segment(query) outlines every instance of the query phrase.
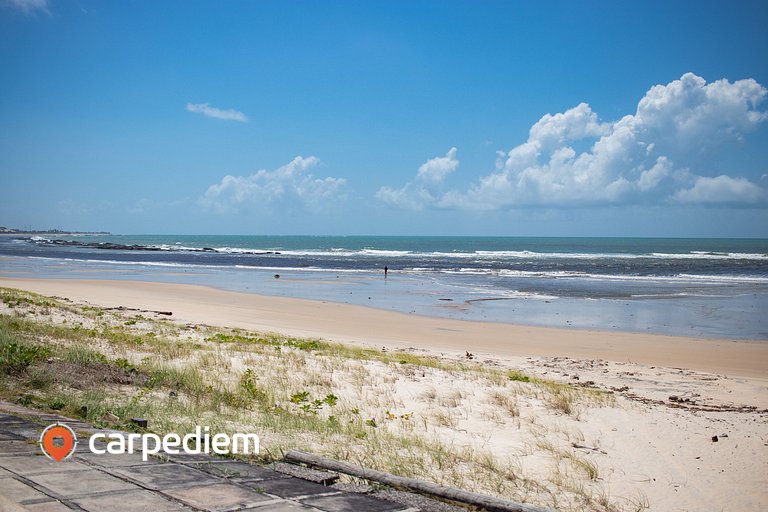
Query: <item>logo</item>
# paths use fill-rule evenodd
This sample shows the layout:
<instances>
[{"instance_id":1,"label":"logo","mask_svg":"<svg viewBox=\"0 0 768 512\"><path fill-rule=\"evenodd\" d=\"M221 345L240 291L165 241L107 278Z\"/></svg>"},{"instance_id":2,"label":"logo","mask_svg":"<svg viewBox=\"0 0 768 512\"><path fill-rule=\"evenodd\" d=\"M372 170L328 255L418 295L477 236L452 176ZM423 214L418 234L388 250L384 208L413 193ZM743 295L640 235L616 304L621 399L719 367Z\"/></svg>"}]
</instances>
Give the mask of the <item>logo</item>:
<instances>
[{"instance_id":1,"label":"logo","mask_svg":"<svg viewBox=\"0 0 768 512\"><path fill-rule=\"evenodd\" d=\"M258 455L260 446L260 440L258 435L250 433L236 433L232 435L221 433L211 435L209 427L196 426L195 431L182 436L172 432L162 437L153 433L142 434L113 432L91 434L87 446L91 453L101 455L106 453L117 455L139 451L142 453L142 460L147 461L149 456L162 452L171 455L182 453L189 454L208 454L212 452L219 455L242 454ZM40 446L44 454L52 460L59 462L71 456L74 452L78 442L74 431L65 424L57 422L46 427L40 437Z\"/></svg>"},{"instance_id":2,"label":"logo","mask_svg":"<svg viewBox=\"0 0 768 512\"><path fill-rule=\"evenodd\" d=\"M45 455L55 461L59 462L71 456L75 450L77 443L77 438L74 432L69 426L57 422L48 426L42 433L40 439L40 445L42 450Z\"/></svg>"},{"instance_id":3,"label":"logo","mask_svg":"<svg viewBox=\"0 0 768 512\"><path fill-rule=\"evenodd\" d=\"M194 433L189 433L183 436L175 433L169 433L162 437L152 433L141 434L135 433L97 433L92 435L89 440L89 448L92 453L99 454L107 453L116 455L141 451L143 460L147 461L149 456L162 452L171 455L182 453L189 454L208 454L212 452L219 455L240 454L247 454L258 455L260 446L260 440L258 435L249 433L245 434L236 433L231 436L227 434L221 433L210 435L210 429L207 425L203 428L197 425ZM95 444L99 440L107 445L103 448L98 448Z\"/></svg>"}]
</instances>

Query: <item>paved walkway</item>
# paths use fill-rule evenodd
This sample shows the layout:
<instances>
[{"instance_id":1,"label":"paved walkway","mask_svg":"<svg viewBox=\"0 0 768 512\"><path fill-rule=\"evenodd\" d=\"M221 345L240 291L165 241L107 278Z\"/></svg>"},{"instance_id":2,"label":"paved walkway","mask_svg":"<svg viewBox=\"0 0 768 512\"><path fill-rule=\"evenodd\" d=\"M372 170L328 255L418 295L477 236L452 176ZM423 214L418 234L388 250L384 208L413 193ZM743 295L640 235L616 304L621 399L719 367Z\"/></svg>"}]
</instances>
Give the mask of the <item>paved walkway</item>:
<instances>
[{"instance_id":1,"label":"paved walkway","mask_svg":"<svg viewBox=\"0 0 768 512\"><path fill-rule=\"evenodd\" d=\"M140 454L98 455L90 452L81 433L92 433L98 430L83 422L51 414L47 414L0 401L0 511L123 511L175 512L180 511L229 511L242 510L288 512L296 511L353 512L403 512L418 510L360 493L344 492L332 487L287 475L267 467L204 455L187 455L171 456L169 461L153 458L144 463ZM71 457L61 462L54 462L43 455L38 443L43 428L57 421L65 423L75 431L80 439L79 448Z\"/></svg>"}]
</instances>

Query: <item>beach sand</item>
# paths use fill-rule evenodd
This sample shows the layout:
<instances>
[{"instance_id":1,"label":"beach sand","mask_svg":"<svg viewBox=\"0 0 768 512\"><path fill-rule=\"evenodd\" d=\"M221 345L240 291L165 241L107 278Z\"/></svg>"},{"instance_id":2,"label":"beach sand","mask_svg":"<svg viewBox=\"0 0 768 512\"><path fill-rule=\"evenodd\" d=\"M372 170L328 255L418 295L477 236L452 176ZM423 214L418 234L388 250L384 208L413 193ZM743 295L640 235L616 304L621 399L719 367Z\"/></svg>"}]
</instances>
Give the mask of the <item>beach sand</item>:
<instances>
[{"instance_id":1,"label":"beach sand","mask_svg":"<svg viewBox=\"0 0 768 512\"><path fill-rule=\"evenodd\" d=\"M768 378L768 343L690 338L646 334L532 327L498 323L457 320L418 316L352 305L224 291L202 286L131 281L0 278L0 286L17 288L47 295L60 296L108 307L120 306L173 312L173 318L178 321L279 332L297 336L320 337L333 340L403 348L410 347L450 353L470 352L503 357L545 356L596 359L699 370L730 375Z\"/></svg>"},{"instance_id":2,"label":"beach sand","mask_svg":"<svg viewBox=\"0 0 768 512\"><path fill-rule=\"evenodd\" d=\"M489 391L481 381L442 373L432 379L394 380L382 366L380 386L385 386L393 401L404 405L404 410L429 413L429 404L420 399L429 388L447 401L455 401L443 411L455 418L455 426L435 431L453 445L481 446L499 457L520 457L521 470L531 476L552 474L551 457L541 448L555 444L580 452L599 468L598 482L610 497L624 497L655 511L732 510L765 510L768 500L768 343L699 339L644 334L555 329L421 317L357 306L238 293L197 286L108 280L49 280L0 278L0 285L101 306L172 312L172 319L183 324L206 324L322 338L381 347L422 351L461 361L468 351L483 364L518 369L529 375L613 391L616 405L589 407L577 415L559 415L535 408L520 413L520 419L499 419L488 401Z\"/></svg>"}]
</instances>

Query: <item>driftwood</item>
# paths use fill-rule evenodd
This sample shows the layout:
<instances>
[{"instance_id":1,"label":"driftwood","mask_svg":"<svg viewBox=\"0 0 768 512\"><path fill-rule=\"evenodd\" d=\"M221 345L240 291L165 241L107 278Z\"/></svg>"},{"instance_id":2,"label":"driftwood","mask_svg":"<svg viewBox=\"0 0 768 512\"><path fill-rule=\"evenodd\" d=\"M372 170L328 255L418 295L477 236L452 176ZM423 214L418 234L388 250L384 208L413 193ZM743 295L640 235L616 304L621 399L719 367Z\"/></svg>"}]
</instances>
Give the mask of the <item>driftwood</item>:
<instances>
[{"instance_id":1,"label":"driftwood","mask_svg":"<svg viewBox=\"0 0 768 512\"><path fill-rule=\"evenodd\" d=\"M476 493L439 485L426 481L398 476L352 464L327 458L296 450L290 450L285 455L285 460L301 463L343 473L398 488L411 490L458 502L474 505L493 512L553 512L549 509L514 502Z\"/></svg>"},{"instance_id":2,"label":"driftwood","mask_svg":"<svg viewBox=\"0 0 768 512\"><path fill-rule=\"evenodd\" d=\"M165 311L151 310L136 308L132 308L121 306L116 307L105 307L100 309L107 311L134 311L142 313L153 313L159 315L171 316L174 314L170 311Z\"/></svg>"},{"instance_id":3,"label":"driftwood","mask_svg":"<svg viewBox=\"0 0 768 512\"><path fill-rule=\"evenodd\" d=\"M593 451L603 454L607 454L607 452L603 451L603 450L596 447L592 447L575 443L571 443L572 448L581 449Z\"/></svg>"}]
</instances>

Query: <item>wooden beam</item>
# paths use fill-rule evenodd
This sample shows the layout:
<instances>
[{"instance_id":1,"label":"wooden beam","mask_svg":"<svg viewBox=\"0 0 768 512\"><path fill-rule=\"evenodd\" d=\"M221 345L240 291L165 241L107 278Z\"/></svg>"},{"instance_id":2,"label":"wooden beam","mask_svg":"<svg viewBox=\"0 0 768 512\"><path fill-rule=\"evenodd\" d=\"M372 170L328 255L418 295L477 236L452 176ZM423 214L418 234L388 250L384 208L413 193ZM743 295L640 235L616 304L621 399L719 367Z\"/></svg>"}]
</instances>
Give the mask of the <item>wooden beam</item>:
<instances>
[{"instance_id":1,"label":"wooden beam","mask_svg":"<svg viewBox=\"0 0 768 512\"><path fill-rule=\"evenodd\" d=\"M510 501L490 496L439 485L431 482L398 476L357 465L331 459L298 450L290 450L285 454L284 459L339 472L402 489L406 489L454 501L481 507L491 512L554 512L550 509Z\"/></svg>"}]
</instances>

